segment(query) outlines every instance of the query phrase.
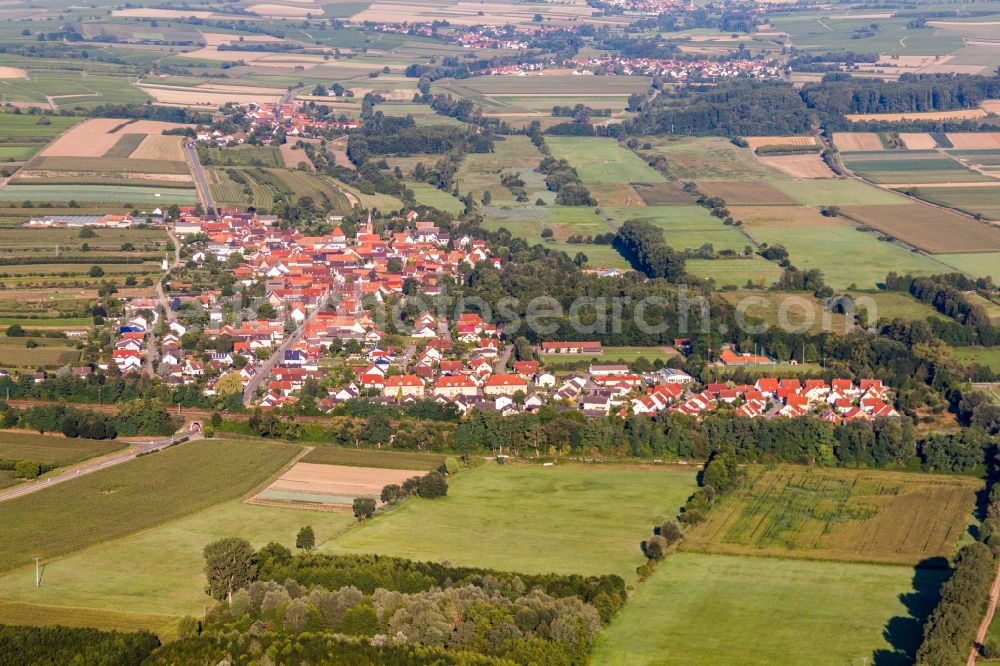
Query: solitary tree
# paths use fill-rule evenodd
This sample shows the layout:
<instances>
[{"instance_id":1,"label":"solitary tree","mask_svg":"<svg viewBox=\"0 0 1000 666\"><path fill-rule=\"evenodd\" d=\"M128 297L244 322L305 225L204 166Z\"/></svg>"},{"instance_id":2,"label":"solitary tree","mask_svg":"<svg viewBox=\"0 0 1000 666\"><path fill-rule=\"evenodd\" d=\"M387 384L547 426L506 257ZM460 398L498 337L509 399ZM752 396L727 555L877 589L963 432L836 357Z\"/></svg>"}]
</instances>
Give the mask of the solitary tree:
<instances>
[{"instance_id":1,"label":"solitary tree","mask_svg":"<svg viewBox=\"0 0 1000 666\"><path fill-rule=\"evenodd\" d=\"M313 528L307 525L301 528L296 538L296 547L300 549L309 550L313 549L315 546L315 536Z\"/></svg>"},{"instance_id":2,"label":"solitary tree","mask_svg":"<svg viewBox=\"0 0 1000 666\"><path fill-rule=\"evenodd\" d=\"M231 603L234 592L247 587L255 580L257 572L256 554L249 542L242 538L228 537L209 544L204 548L205 570L208 584L205 592L217 600L225 599Z\"/></svg>"},{"instance_id":3,"label":"solitary tree","mask_svg":"<svg viewBox=\"0 0 1000 666\"><path fill-rule=\"evenodd\" d=\"M353 514L360 522L370 517L375 513L376 503L373 498L362 497L354 498L353 505Z\"/></svg>"}]
</instances>

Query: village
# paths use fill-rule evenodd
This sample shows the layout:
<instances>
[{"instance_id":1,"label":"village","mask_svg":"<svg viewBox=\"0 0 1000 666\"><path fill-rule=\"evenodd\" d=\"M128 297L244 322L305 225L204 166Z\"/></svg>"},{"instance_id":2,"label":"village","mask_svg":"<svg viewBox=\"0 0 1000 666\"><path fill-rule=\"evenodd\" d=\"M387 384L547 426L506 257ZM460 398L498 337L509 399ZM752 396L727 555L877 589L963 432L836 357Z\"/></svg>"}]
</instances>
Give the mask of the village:
<instances>
[{"instance_id":1,"label":"village","mask_svg":"<svg viewBox=\"0 0 1000 666\"><path fill-rule=\"evenodd\" d=\"M547 63L535 62L498 66L487 69L485 74L491 76L519 76L542 75L554 70L561 70L571 66L573 75L584 76L590 75L613 76L653 76L675 81L710 81L729 78L775 79L783 77L783 68L779 62L772 60L711 60L665 59L613 56L576 56L562 65L553 61Z\"/></svg>"},{"instance_id":2,"label":"village","mask_svg":"<svg viewBox=\"0 0 1000 666\"><path fill-rule=\"evenodd\" d=\"M253 319L220 290L189 293L190 284L168 280L165 304L149 298L131 298L118 325L110 362L120 373L147 373L174 387L196 385L207 397L237 396L245 408L294 410L306 392L320 412L331 413L352 399L393 406L425 401L452 406L460 416L478 409L508 415L534 411L548 405L558 410L576 409L591 418L679 412L694 417L725 407L749 418L818 416L829 423L897 416L888 390L879 380L815 379L763 376L753 384L701 383L682 370L662 364L641 371L627 363L602 362L616 351L591 341L545 341L531 348L531 358L515 359L514 346L501 329L474 313L458 313L453 320L426 310L390 332L371 307L413 294L431 298L441 292L442 281L482 262L502 266L485 241L451 236L412 211L395 223L402 231L375 232L371 219L350 236L338 226L324 236L304 236L300 231L278 228L276 217L222 210L219 216L202 216L183 208L172 231L186 242L187 265L221 264L239 285L263 287ZM773 365L772 359L724 348L715 365L732 368ZM201 353L186 348L196 334L208 339L210 350ZM183 313L203 312L202 324L187 321ZM678 338L673 347L681 356L689 341ZM559 361L575 361L570 371L561 370Z\"/></svg>"},{"instance_id":3,"label":"village","mask_svg":"<svg viewBox=\"0 0 1000 666\"><path fill-rule=\"evenodd\" d=\"M254 143L261 145L270 145L282 134L286 137L316 137L328 130L344 131L360 127L360 121L341 117L319 118L308 112L302 103L261 103L251 102L244 105L233 104L223 107L221 111L213 116L213 128L198 132L195 137L196 142L222 147ZM233 124L240 126L236 131L224 131L218 127Z\"/></svg>"}]
</instances>

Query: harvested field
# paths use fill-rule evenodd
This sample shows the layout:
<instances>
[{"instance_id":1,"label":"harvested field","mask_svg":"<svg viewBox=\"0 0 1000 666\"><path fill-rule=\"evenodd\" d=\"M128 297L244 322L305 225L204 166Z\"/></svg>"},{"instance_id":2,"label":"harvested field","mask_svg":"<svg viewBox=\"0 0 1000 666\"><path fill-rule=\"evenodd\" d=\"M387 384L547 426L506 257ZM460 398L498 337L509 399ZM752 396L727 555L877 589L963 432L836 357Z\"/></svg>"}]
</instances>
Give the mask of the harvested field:
<instances>
[{"instance_id":1,"label":"harvested field","mask_svg":"<svg viewBox=\"0 0 1000 666\"><path fill-rule=\"evenodd\" d=\"M185 158L182 146L184 137L176 136L148 135L138 147L130 156L133 159L143 159L184 162Z\"/></svg>"},{"instance_id":2,"label":"harvested field","mask_svg":"<svg viewBox=\"0 0 1000 666\"><path fill-rule=\"evenodd\" d=\"M304 18L312 14L321 14L323 9L313 6L304 6L304 7L273 4L255 4L247 7L247 11L266 17L293 18Z\"/></svg>"},{"instance_id":3,"label":"harvested field","mask_svg":"<svg viewBox=\"0 0 1000 666\"><path fill-rule=\"evenodd\" d=\"M912 246L930 253L952 253L1000 251L1000 227L976 221L962 215L923 204L914 203L901 205L850 206L843 208L843 213L860 224L869 226Z\"/></svg>"},{"instance_id":4,"label":"harvested field","mask_svg":"<svg viewBox=\"0 0 1000 666\"><path fill-rule=\"evenodd\" d=\"M428 471L439 468L445 461L445 456L441 454L383 449L365 449L334 446L318 446L304 456L301 462L329 465L339 465L374 468L406 469Z\"/></svg>"},{"instance_id":5,"label":"harvested field","mask_svg":"<svg viewBox=\"0 0 1000 666\"><path fill-rule=\"evenodd\" d=\"M389 484L401 484L407 479L416 475L413 470L335 465L298 462L255 497L251 501L269 503L320 505L335 509L349 510L356 497L372 497L378 501L382 488Z\"/></svg>"},{"instance_id":6,"label":"harvested field","mask_svg":"<svg viewBox=\"0 0 1000 666\"><path fill-rule=\"evenodd\" d=\"M310 145L317 146L321 143L319 139L296 138L288 141L280 146L280 153L285 166L291 169L297 168L299 162L305 162L311 170L314 170L314 166L308 157L305 151L294 147L300 141Z\"/></svg>"},{"instance_id":7,"label":"harvested field","mask_svg":"<svg viewBox=\"0 0 1000 666\"><path fill-rule=\"evenodd\" d=\"M707 520L685 535L682 548L690 551L913 565L929 557L950 557L971 519L976 495L983 482L972 478L932 476L892 472L820 469L786 466L773 469L748 467L746 482L709 513Z\"/></svg>"},{"instance_id":8,"label":"harvested field","mask_svg":"<svg viewBox=\"0 0 1000 666\"><path fill-rule=\"evenodd\" d=\"M869 132L837 132L832 135L833 142L841 152L858 152L879 151L883 150L883 145L877 134Z\"/></svg>"},{"instance_id":9,"label":"harvested field","mask_svg":"<svg viewBox=\"0 0 1000 666\"><path fill-rule=\"evenodd\" d=\"M830 169L819 154L813 153L812 154L767 156L760 157L761 161L765 164L792 177L802 179L835 178L836 174Z\"/></svg>"},{"instance_id":10,"label":"harvested field","mask_svg":"<svg viewBox=\"0 0 1000 666\"><path fill-rule=\"evenodd\" d=\"M900 133L900 138L905 144L907 149L914 150L929 150L937 147L937 143L932 135L925 133Z\"/></svg>"},{"instance_id":11,"label":"harvested field","mask_svg":"<svg viewBox=\"0 0 1000 666\"><path fill-rule=\"evenodd\" d=\"M106 118L88 120L72 128L39 153L43 156L61 156L100 157L106 154L117 142L120 136L109 133L124 122L120 119Z\"/></svg>"},{"instance_id":12,"label":"harvested field","mask_svg":"<svg viewBox=\"0 0 1000 666\"><path fill-rule=\"evenodd\" d=\"M993 113L1000 114L1000 100L995 99L991 100L984 100L980 105L982 109L989 113Z\"/></svg>"},{"instance_id":13,"label":"harvested field","mask_svg":"<svg viewBox=\"0 0 1000 666\"><path fill-rule=\"evenodd\" d=\"M797 201L764 181L746 181L742 182L724 181L703 181L698 183L698 187L709 195L721 197L730 205L794 205Z\"/></svg>"},{"instance_id":14,"label":"harvested field","mask_svg":"<svg viewBox=\"0 0 1000 666\"><path fill-rule=\"evenodd\" d=\"M676 180L663 183L634 183L632 187L647 206L666 204L689 204L694 203L694 198L683 190L683 186Z\"/></svg>"},{"instance_id":15,"label":"harvested field","mask_svg":"<svg viewBox=\"0 0 1000 666\"><path fill-rule=\"evenodd\" d=\"M22 69L16 67L6 66L0 66L0 79L22 79L27 78L26 72Z\"/></svg>"},{"instance_id":16,"label":"harvested field","mask_svg":"<svg viewBox=\"0 0 1000 666\"><path fill-rule=\"evenodd\" d=\"M886 121L890 122L911 120L922 121L961 120L985 117L988 113L980 108L962 109L945 111L923 112L891 113L861 114L849 114L845 117L852 122L873 121Z\"/></svg>"},{"instance_id":17,"label":"harvested field","mask_svg":"<svg viewBox=\"0 0 1000 666\"><path fill-rule=\"evenodd\" d=\"M816 145L816 139L812 136L755 136L753 137L744 137L750 148L755 151L762 146L809 146Z\"/></svg>"},{"instance_id":18,"label":"harvested field","mask_svg":"<svg viewBox=\"0 0 1000 666\"><path fill-rule=\"evenodd\" d=\"M174 87L147 85L138 86L157 102L163 104L183 106L200 106L217 107L229 102L244 104L251 102L279 102L281 95L276 91L271 95L267 95L252 93L243 93L208 91L195 89L188 87Z\"/></svg>"},{"instance_id":19,"label":"harvested field","mask_svg":"<svg viewBox=\"0 0 1000 666\"><path fill-rule=\"evenodd\" d=\"M112 16L152 18L170 18L181 19L190 17L204 19L213 16L213 12L209 11L195 10L184 10L141 8L116 9L112 12Z\"/></svg>"},{"instance_id":20,"label":"harvested field","mask_svg":"<svg viewBox=\"0 0 1000 666\"><path fill-rule=\"evenodd\" d=\"M123 139L130 135L161 135L164 130L178 128L184 125L166 122L142 120L138 121L128 121L111 118L99 118L86 121L70 129L39 153L41 157L103 157L117 147L119 141L123 141L123 151L126 142L134 142L133 150L142 143L134 139ZM119 157L129 157L115 154Z\"/></svg>"},{"instance_id":21,"label":"harvested field","mask_svg":"<svg viewBox=\"0 0 1000 666\"><path fill-rule=\"evenodd\" d=\"M985 150L983 149L995 150L1000 149L1000 132L968 132L956 133L950 132L946 134L954 149L959 150Z\"/></svg>"}]
</instances>

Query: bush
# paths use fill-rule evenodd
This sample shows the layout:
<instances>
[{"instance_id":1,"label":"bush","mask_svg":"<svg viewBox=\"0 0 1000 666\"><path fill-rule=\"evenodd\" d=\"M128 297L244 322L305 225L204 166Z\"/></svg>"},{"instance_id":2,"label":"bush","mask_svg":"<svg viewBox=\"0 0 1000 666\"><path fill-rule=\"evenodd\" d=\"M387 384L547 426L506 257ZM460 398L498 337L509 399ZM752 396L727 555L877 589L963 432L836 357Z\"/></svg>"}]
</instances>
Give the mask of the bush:
<instances>
[{"instance_id":1,"label":"bush","mask_svg":"<svg viewBox=\"0 0 1000 666\"><path fill-rule=\"evenodd\" d=\"M397 484L388 484L382 488L380 498L383 503L390 504L394 504L399 500L402 495L402 488Z\"/></svg>"},{"instance_id":2,"label":"bush","mask_svg":"<svg viewBox=\"0 0 1000 666\"><path fill-rule=\"evenodd\" d=\"M660 560L667 554L669 547L667 541L663 536L655 535L645 542L645 553L648 558L652 560Z\"/></svg>"},{"instance_id":3,"label":"bush","mask_svg":"<svg viewBox=\"0 0 1000 666\"><path fill-rule=\"evenodd\" d=\"M15 477L26 479L35 479L40 475L41 471L39 463L28 460L21 460L16 463L15 470Z\"/></svg>"},{"instance_id":4,"label":"bush","mask_svg":"<svg viewBox=\"0 0 1000 666\"><path fill-rule=\"evenodd\" d=\"M659 528L659 535L665 539L668 545L673 545L682 539L683 535L678 525L672 521L665 521Z\"/></svg>"},{"instance_id":5,"label":"bush","mask_svg":"<svg viewBox=\"0 0 1000 666\"><path fill-rule=\"evenodd\" d=\"M417 487L417 493L421 498L430 499L446 496L448 488L446 479L440 472L432 471L421 478Z\"/></svg>"}]
</instances>

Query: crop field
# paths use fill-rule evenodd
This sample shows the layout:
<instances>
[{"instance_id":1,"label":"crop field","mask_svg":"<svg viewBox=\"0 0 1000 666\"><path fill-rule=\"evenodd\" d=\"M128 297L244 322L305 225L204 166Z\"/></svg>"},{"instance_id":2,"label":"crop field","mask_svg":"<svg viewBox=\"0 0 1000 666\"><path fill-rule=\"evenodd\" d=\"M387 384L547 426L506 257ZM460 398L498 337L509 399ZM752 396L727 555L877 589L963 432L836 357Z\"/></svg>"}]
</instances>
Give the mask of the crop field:
<instances>
[{"instance_id":1,"label":"crop field","mask_svg":"<svg viewBox=\"0 0 1000 666\"><path fill-rule=\"evenodd\" d=\"M886 184L946 183L980 182L989 181L989 178L967 168L957 161L935 152L930 153L915 151L908 151L902 155L895 153L882 155L878 158L845 156L845 165L854 172L872 182Z\"/></svg>"},{"instance_id":2,"label":"crop field","mask_svg":"<svg viewBox=\"0 0 1000 666\"><path fill-rule=\"evenodd\" d=\"M857 152L867 152L882 151L884 147L882 142L876 133L868 132L835 132L832 137L833 142L842 153Z\"/></svg>"},{"instance_id":3,"label":"crop field","mask_svg":"<svg viewBox=\"0 0 1000 666\"><path fill-rule=\"evenodd\" d=\"M986 111L980 108L973 109L959 109L943 111L893 113L848 114L844 117L853 122L866 121L887 121L891 122L909 120L927 121L948 120L962 120L986 117Z\"/></svg>"},{"instance_id":4,"label":"crop field","mask_svg":"<svg viewBox=\"0 0 1000 666\"><path fill-rule=\"evenodd\" d=\"M0 158L17 160L29 158L35 154L56 135L68 129L78 122L80 118L60 116L43 116L8 113L0 113Z\"/></svg>"},{"instance_id":5,"label":"crop field","mask_svg":"<svg viewBox=\"0 0 1000 666\"><path fill-rule=\"evenodd\" d=\"M524 189L529 202L533 203L540 195L549 196L544 183L544 176L534 171L543 156L526 136L504 136L502 141L496 141L494 153L472 153L465 156L455 178L463 192L472 192L475 201L481 201L483 192L490 191L494 205L515 203L514 195L501 184L501 173L516 173L525 183Z\"/></svg>"},{"instance_id":6,"label":"crop field","mask_svg":"<svg viewBox=\"0 0 1000 666\"><path fill-rule=\"evenodd\" d=\"M461 472L449 482L448 497L427 501L414 496L379 519L350 530L325 548L341 552L372 552L424 560L448 560L457 565L472 565L510 571L594 574L615 573L630 581L643 558L637 539L660 520L672 517L694 489L694 472L657 467L583 467L563 464L553 467L490 464ZM573 557L565 557L567 547L573 549Z\"/></svg>"},{"instance_id":7,"label":"crop field","mask_svg":"<svg viewBox=\"0 0 1000 666\"><path fill-rule=\"evenodd\" d=\"M80 359L80 351L69 348L38 348L32 349L22 346L4 345L0 344L0 367L10 369L21 369L42 367L49 369L54 369L64 366L78 363Z\"/></svg>"},{"instance_id":8,"label":"crop field","mask_svg":"<svg viewBox=\"0 0 1000 666\"><path fill-rule=\"evenodd\" d=\"M430 471L438 468L444 463L445 455L417 452L376 449L355 449L333 446L318 446L304 456L302 462L307 463L337 465L349 465L374 468L388 468Z\"/></svg>"},{"instance_id":9,"label":"crop field","mask_svg":"<svg viewBox=\"0 0 1000 666\"><path fill-rule=\"evenodd\" d=\"M925 133L911 133L901 132L899 135L908 150L929 150L937 147L937 141L931 134Z\"/></svg>"},{"instance_id":10,"label":"crop field","mask_svg":"<svg viewBox=\"0 0 1000 666\"><path fill-rule=\"evenodd\" d=\"M250 500L255 503L318 507L345 511L349 510L356 497L371 497L380 503L380 494L383 487L389 484L400 485L414 475L412 470L402 470L389 468L349 466L298 462Z\"/></svg>"},{"instance_id":11,"label":"crop field","mask_svg":"<svg viewBox=\"0 0 1000 666\"><path fill-rule=\"evenodd\" d=\"M545 140L555 158L566 160L576 168L581 179L585 184L596 183L620 184L629 183L655 183L664 181L663 176L643 162L635 153L623 147L615 139L591 137L550 137Z\"/></svg>"},{"instance_id":12,"label":"crop field","mask_svg":"<svg viewBox=\"0 0 1000 666\"><path fill-rule=\"evenodd\" d=\"M963 133L948 132L947 137L955 150L1000 150L1000 132Z\"/></svg>"},{"instance_id":13,"label":"crop field","mask_svg":"<svg viewBox=\"0 0 1000 666\"><path fill-rule=\"evenodd\" d=\"M930 253L948 253L1000 251L1000 227L977 221L949 211L917 203L895 206L847 206L842 209L845 215L861 224L877 229L887 235Z\"/></svg>"},{"instance_id":14,"label":"crop field","mask_svg":"<svg viewBox=\"0 0 1000 666\"><path fill-rule=\"evenodd\" d=\"M817 268L823 273L826 283L836 289L850 288L853 284L860 288L871 288L881 283L889 271L918 275L932 275L947 271L947 266L930 257L912 252L897 244L879 240L872 234L860 231L853 225L842 222L825 226L801 226L788 228L774 227L755 227L750 231L759 241L771 244L781 244L789 251L792 263L800 268ZM865 257L864 264L845 262L843 257Z\"/></svg>"},{"instance_id":15,"label":"crop field","mask_svg":"<svg viewBox=\"0 0 1000 666\"><path fill-rule=\"evenodd\" d=\"M836 174L827 165L818 153L810 153L812 154L764 156L760 158L763 163L772 168L796 179L816 179L835 178Z\"/></svg>"},{"instance_id":16,"label":"crop field","mask_svg":"<svg viewBox=\"0 0 1000 666\"><path fill-rule=\"evenodd\" d=\"M991 185L980 187L928 187L912 188L907 191L911 195L935 204L963 211L971 215L978 214L989 220L1000 220L1000 187Z\"/></svg>"},{"instance_id":17,"label":"crop field","mask_svg":"<svg viewBox=\"0 0 1000 666\"><path fill-rule=\"evenodd\" d=\"M937 603L937 589L947 576L946 570L863 564L822 562L696 554L681 552L665 560L598 637L588 662L598 666L641 666L667 663L685 666L711 666L736 663L757 666L791 663L827 666L868 663L911 663L922 636L921 623Z\"/></svg>"},{"instance_id":18,"label":"crop field","mask_svg":"<svg viewBox=\"0 0 1000 666\"><path fill-rule=\"evenodd\" d=\"M717 196L722 198L730 205L794 205L796 200L767 183L762 181L750 182L717 181L702 181L698 183L699 189L711 196Z\"/></svg>"},{"instance_id":19,"label":"crop field","mask_svg":"<svg viewBox=\"0 0 1000 666\"><path fill-rule=\"evenodd\" d=\"M9 185L0 190L0 201L65 202L73 201L90 202L110 202L165 206L173 204L188 205L196 203L195 189L167 188L137 186L66 184L68 185Z\"/></svg>"},{"instance_id":20,"label":"crop field","mask_svg":"<svg viewBox=\"0 0 1000 666\"><path fill-rule=\"evenodd\" d=\"M212 148L204 146L198 146L199 159L205 166L244 166L267 167L284 167L283 159L277 147L242 145L231 148Z\"/></svg>"},{"instance_id":21,"label":"crop field","mask_svg":"<svg viewBox=\"0 0 1000 666\"><path fill-rule=\"evenodd\" d=\"M713 279L718 287L744 287L748 281L759 287L768 287L780 278L783 270L778 264L756 257L748 259L687 259L686 264L686 270L694 276L705 279Z\"/></svg>"},{"instance_id":22,"label":"crop field","mask_svg":"<svg viewBox=\"0 0 1000 666\"><path fill-rule=\"evenodd\" d=\"M4 537L0 544L0 570L8 570L28 563L36 556L50 558L174 519L246 493L273 474L299 451L300 447L252 441L202 440L184 444L60 484L41 492L0 503L0 520L4 526Z\"/></svg>"},{"instance_id":23,"label":"crop field","mask_svg":"<svg viewBox=\"0 0 1000 666\"><path fill-rule=\"evenodd\" d=\"M25 459L53 465L63 466L97 456L101 456L122 448L125 444L114 440L106 441L43 435L18 431L1 431L0 436L0 459L13 460Z\"/></svg>"},{"instance_id":24,"label":"crop field","mask_svg":"<svg viewBox=\"0 0 1000 666\"><path fill-rule=\"evenodd\" d=\"M751 467L747 469L748 480L708 514L708 519L686 535L683 548L703 552L912 565L931 557L950 557L971 519L976 495L983 482L970 478L849 470L824 470L783 466L777 468Z\"/></svg>"},{"instance_id":25,"label":"crop field","mask_svg":"<svg viewBox=\"0 0 1000 666\"><path fill-rule=\"evenodd\" d=\"M638 359L642 358L651 363L657 361L665 361L672 357L677 356L677 352L668 347L605 347L600 355L567 355L551 354L544 357L544 366L552 370L581 367L593 363L635 363Z\"/></svg>"},{"instance_id":26,"label":"crop field","mask_svg":"<svg viewBox=\"0 0 1000 666\"><path fill-rule=\"evenodd\" d=\"M742 250L752 242L734 227L725 225L718 219L709 215L705 208L693 205L676 205L672 206L656 206L632 208L628 207L613 207L602 209L619 225L630 219L640 219L663 229L665 242L678 250L699 248L706 244L711 244L715 250L729 249Z\"/></svg>"},{"instance_id":27,"label":"crop field","mask_svg":"<svg viewBox=\"0 0 1000 666\"><path fill-rule=\"evenodd\" d=\"M352 515L249 505L240 500L230 500L154 528L102 543L46 564L41 588L34 588L33 569L11 572L0 578L0 614L5 602L26 602L42 606L61 623L64 614L71 614L78 608L123 612L128 618L134 614L199 615L211 600L205 595L202 549L213 540L231 536L246 538L256 549L273 540L293 548L296 533L302 525L312 525L319 546L355 522Z\"/></svg>"}]
</instances>

